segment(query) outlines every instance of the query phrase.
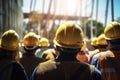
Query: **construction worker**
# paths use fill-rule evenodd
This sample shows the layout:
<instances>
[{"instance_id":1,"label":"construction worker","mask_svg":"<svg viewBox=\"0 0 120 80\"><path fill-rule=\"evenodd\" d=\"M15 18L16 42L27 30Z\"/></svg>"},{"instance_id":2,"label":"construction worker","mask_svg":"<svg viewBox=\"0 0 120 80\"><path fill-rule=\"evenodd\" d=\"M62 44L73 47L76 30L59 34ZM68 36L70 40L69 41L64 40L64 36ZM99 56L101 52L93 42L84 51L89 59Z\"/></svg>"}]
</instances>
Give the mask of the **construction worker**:
<instances>
[{"instance_id":1,"label":"construction worker","mask_svg":"<svg viewBox=\"0 0 120 80\"><path fill-rule=\"evenodd\" d=\"M48 39L44 37L42 37L39 42L39 46L45 47L49 47L50 45L50 43Z\"/></svg>"},{"instance_id":2,"label":"construction worker","mask_svg":"<svg viewBox=\"0 0 120 80\"><path fill-rule=\"evenodd\" d=\"M48 39L46 38L41 38L40 40L40 44L41 48L39 49L41 49L41 53L40 57L43 58L48 59L46 60L51 60L55 59L57 55L55 49L53 48L48 47L50 46L50 43Z\"/></svg>"},{"instance_id":3,"label":"construction worker","mask_svg":"<svg viewBox=\"0 0 120 80\"><path fill-rule=\"evenodd\" d=\"M0 46L1 44L1 38L0 40Z\"/></svg>"},{"instance_id":4,"label":"construction worker","mask_svg":"<svg viewBox=\"0 0 120 80\"><path fill-rule=\"evenodd\" d=\"M22 57L20 61L20 62L24 67L29 78L31 77L29 76L31 76L34 69L39 63L45 61L45 60L36 56L35 53L37 49L37 48L39 45L39 39L37 35L33 32L30 32L26 34L23 39L23 45L25 52L24 52Z\"/></svg>"},{"instance_id":5,"label":"construction worker","mask_svg":"<svg viewBox=\"0 0 120 80\"><path fill-rule=\"evenodd\" d=\"M100 35L99 35L97 39L97 43L99 51L98 53L93 56L91 63L93 66L94 64L96 68L97 67L99 70L99 65L97 64L100 51L101 52L103 52L107 50L107 45L108 47L107 42L105 38L105 36L106 35L102 34Z\"/></svg>"},{"instance_id":6,"label":"construction worker","mask_svg":"<svg viewBox=\"0 0 120 80\"><path fill-rule=\"evenodd\" d=\"M86 41L84 39L84 42L80 52L76 55L78 56L76 56L79 61L89 63L90 58L89 55L89 50L88 50Z\"/></svg>"},{"instance_id":7,"label":"construction worker","mask_svg":"<svg viewBox=\"0 0 120 80\"><path fill-rule=\"evenodd\" d=\"M117 22L112 22L106 26L104 30L105 39L107 40L108 46L108 50L104 52L101 52L99 56L99 61L97 62L99 66L101 72L104 80L120 80L120 54L119 56L120 52L120 24Z\"/></svg>"},{"instance_id":8,"label":"construction worker","mask_svg":"<svg viewBox=\"0 0 120 80\"><path fill-rule=\"evenodd\" d=\"M48 39L44 37L42 37L39 41L39 50L38 48L35 54L36 55L41 57L43 54L42 55L43 51L44 51L48 49L49 49L50 45L50 43Z\"/></svg>"},{"instance_id":9,"label":"construction worker","mask_svg":"<svg viewBox=\"0 0 120 80\"><path fill-rule=\"evenodd\" d=\"M94 48L94 50L90 51L90 54L91 58L96 54L99 52L97 41L97 37L96 37L92 39L91 42L91 46L95 47Z\"/></svg>"},{"instance_id":10,"label":"construction worker","mask_svg":"<svg viewBox=\"0 0 120 80\"><path fill-rule=\"evenodd\" d=\"M105 38L105 35L104 34L100 34L102 35L98 36L97 43L99 51L100 52L106 51L107 50L107 46L108 46L107 42Z\"/></svg>"},{"instance_id":11,"label":"construction worker","mask_svg":"<svg viewBox=\"0 0 120 80\"><path fill-rule=\"evenodd\" d=\"M8 30L4 32L1 39L0 48L0 80L28 80L27 76L24 69L20 63L19 65L19 59L18 61L19 53L19 35L13 30Z\"/></svg>"},{"instance_id":12,"label":"construction worker","mask_svg":"<svg viewBox=\"0 0 120 80\"><path fill-rule=\"evenodd\" d=\"M83 51L85 51L83 52L87 54L82 54L82 57L79 53L79 56L77 57L82 58L84 57L84 59L81 59L86 62L91 63L91 59L94 58L92 57L96 55L97 57L97 54L103 51L104 51L108 50L106 49L107 45L107 42L105 38L104 34L99 35L97 38L94 38L92 39L91 44L95 49L96 50L90 51L89 51L87 47L86 42L84 42L84 44L82 48L80 49ZM81 52L80 51L80 53L81 53ZM86 58L85 59L85 57L86 57ZM93 63L92 62L92 64L93 64Z\"/></svg>"},{"instance_id":13,"label":"construction worker","mask_svg":"<svg viewBox=\"0 0 120 80\"><path fill-rule=\"evenodd\" d=\"M90 63L93 56L99 52L97 41L97 38L93 38L91 42L91 45L96 49L92 51L91 51L87 48L87 44L85 40L84 41L83 45L80 52L77 54L77 59L81 61L81 62L85 62ZM81 51L82 51L82 52L81 53Z\"/></svg>"},{"instance_id":14,"label":"construction worker","mask_svg":"<svg viewBox=\"0 0 120 80\"><path fill-rule=\"evenodd\" d=\"M96 50L98 48L97 39L97 37L95 37L91 40L91 44Z\"/></svg>"},{"instance_id":15,"label":"construction worker","mask_svg":"<svg viewBox=\"0 0 120 80\"><path fill-rule=\"evenodd\" d=\"M103 34L99 35L96 42L97 46L97 50L98 48L99 52L103 51L107 51L106 50L107 45L108 47L107 42L105 38L105 36L106 35Z\"/></svg>"},{"instance_id":16,"label":"construction worker","mask_svg":"<svg viewBox=\"0 0 120 80\"><path fill-rule=\"evenodd\" d=\"M51 48L44 50L40 56L41 58L45 58L47 60L54 60L58 55L55 50L54 48Z\"/></svg>"},{"instance_id":17,"label":"construction worker","mask_svg":"<svg viewBox=\"0 0 120 80\"><path fill-rule=\"evenodd\" d=\"M47 60L51 60L55 59L57 55L55 49L54 48L50 48L50 43L48 39L44 37L43 37L39 40L39 44L40 48L38 50L37 48L36 55L39 56L41 57L39 58L43 58Z\"/></svg>"},{"instance_id":18,"label":"construction worker","mask_svg":"<svg viewBox=\"0 0 120 80\"><path fill-rule=\"evenodd\" d=\"M59 26L56 32L55 37L53 43L54 41L55 50L58 51L59 55L55 60L56 61L50 61L44 62L40 64L39 65L35 70L32 76L31 80L101 80L101 76L99 71L93 66L85 63L79 62L76 58L77 53L81 50L81 48L83 45L83 35L82 30L79 25L75 24L72 22L66 22L66 23Z\"/></svg>"}]
</instances>

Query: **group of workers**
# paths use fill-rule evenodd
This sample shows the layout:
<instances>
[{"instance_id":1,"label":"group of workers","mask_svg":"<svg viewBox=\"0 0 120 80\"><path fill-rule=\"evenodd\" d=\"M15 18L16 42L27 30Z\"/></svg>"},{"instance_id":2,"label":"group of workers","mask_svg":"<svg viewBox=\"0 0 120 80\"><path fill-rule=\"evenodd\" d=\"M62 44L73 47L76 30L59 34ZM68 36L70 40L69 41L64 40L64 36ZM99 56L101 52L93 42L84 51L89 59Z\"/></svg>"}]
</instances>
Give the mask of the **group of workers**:
<instances>
[{"instance_id":1,"label":"group of workers","mask_svg":"<svg viewBox=\"0 0 120 80\"><path fill-rule=\"evenodd\" d=\"M39 38L38 35L33 32L31 32L27 33L24 37L21 46L19 36L15 31L16 30L8 30L3 33L0 43L0 80L119 80L120 78L120 54L120 23L116 22L112 22L105 27L104 31L105 32L96 38L91 39L91 46L93 46L95 50L91 51L87 47L87 43L86 43L84 35L80 25L78 25L72 22L67 22L63 24L62 24L57 28L54 39L53 38L54 48L49 48L50 44L48 39L46 38Z\"/></svg>"}]
</instances>

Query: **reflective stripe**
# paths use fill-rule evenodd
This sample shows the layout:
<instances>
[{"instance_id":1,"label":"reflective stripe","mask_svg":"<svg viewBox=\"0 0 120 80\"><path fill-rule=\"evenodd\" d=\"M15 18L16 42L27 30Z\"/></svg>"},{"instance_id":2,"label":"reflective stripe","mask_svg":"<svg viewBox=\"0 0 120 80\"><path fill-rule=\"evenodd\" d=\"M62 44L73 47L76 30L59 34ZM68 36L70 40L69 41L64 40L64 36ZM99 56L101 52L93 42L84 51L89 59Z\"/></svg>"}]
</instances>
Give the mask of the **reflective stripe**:
<instances>
[{"instance_id":1,"label":"reflective stripe","mask_svg":"<svg viewBox=\"0 0 120 80\"><path fill-rule=\"evenodd\" d=\"M102 74L103 73L112 72L116 72L114 68L103 68L105 69L101 69Z\"/></svg>"}]
</instances>

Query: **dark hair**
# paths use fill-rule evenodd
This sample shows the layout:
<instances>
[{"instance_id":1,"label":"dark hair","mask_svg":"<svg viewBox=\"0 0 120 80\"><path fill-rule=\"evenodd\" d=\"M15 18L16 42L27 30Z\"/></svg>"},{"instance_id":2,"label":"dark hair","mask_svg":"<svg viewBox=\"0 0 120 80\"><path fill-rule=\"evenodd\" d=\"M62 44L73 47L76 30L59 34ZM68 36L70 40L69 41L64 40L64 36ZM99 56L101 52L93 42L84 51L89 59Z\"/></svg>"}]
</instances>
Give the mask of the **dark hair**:
<instances>
[{"instance_id":1,"label":"dark hair","mask_svg":"<svg viewBox=\"0 0 120 80\"><path fill-rule=\"evenodd\" d=\"M98 49L98 46L93 46L92 44L93 48Z\"/></svg>"},{"instance_id":2,"label":"dark hair","mask_svg":"<svg viewBox=\"0 0 120 80\"><path fill-rule=\"evenodd\" d=\"M107 48L108 45L98 45L98 48Z\"/></svg>"},{"instance_id":3,"label":"dark hair","mask_svg":"<svg viewBox=\"0 0 120 80\"><path fill-rule=\"evenodd\" d=\"M106 40L108 41L112 44L110 45L120 45L120 39L114 39L112 40Z\"/></svg>"},{"instance_id":4,"label":"dark hair","mask_svg":"<svg viewBox=\"0 0 120 80\"><path fill-rule=\"evenodd\" d=\"M19 53L18 52L20 51L16 50L15 51L7 50L0 48L0 59L2 59L15 60L16 62L16 58Z\"/></svg>"},{"instance_id":5,"label":"dark hair","mask_svg":"<svg viewBox=\"0 0 120 80\"><path fill-rule=\"evenodd\" d=\"M31 46L28 46L24 47L24 50L27 52L34 52L39 48L37 47Z\"/></svg>"},{"instance_id":6,"label":"dark hair","mask_svg":"<svg viewBox=\"0 0 120 80\"><path fill-rule=\"evenodd\" d=\"M56 48L55 49L61 53L59 54L68 55L73 54L75 55L82 49L78 48L74 48L76 49L72 48L67 48L56 46Z\"/></svg>"}]
</instances>

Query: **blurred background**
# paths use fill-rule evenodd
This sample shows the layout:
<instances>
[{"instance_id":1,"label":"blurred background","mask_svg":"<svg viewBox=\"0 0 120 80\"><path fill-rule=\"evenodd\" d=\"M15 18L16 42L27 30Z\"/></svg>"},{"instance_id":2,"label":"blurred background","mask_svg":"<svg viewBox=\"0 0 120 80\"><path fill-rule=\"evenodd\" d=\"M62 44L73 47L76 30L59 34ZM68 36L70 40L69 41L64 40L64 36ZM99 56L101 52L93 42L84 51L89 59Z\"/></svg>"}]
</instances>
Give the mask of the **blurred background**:
<instances>
[{"instance_id":1,"label":"blurred background","mask_svg":"<svg viewBox=\"0 0 120 80\"><path fill-rule=\"evenodd\" d=\"M26 33L31 32L31 31L36 33L39 37L45 37L49 39L52 43L53 37L54 39L55 32L58 26L63 23L67 21L74 21L74 22L82 27L86 40L90 40L95 37L96 37L102 33L106 25L112 21L116 21L120 22L120 13L119 6L120 0L0 0L0 38L2 34L5 30L12 29L16 30L20 36L21 40Z\"/></svg>"}]
</instances>

